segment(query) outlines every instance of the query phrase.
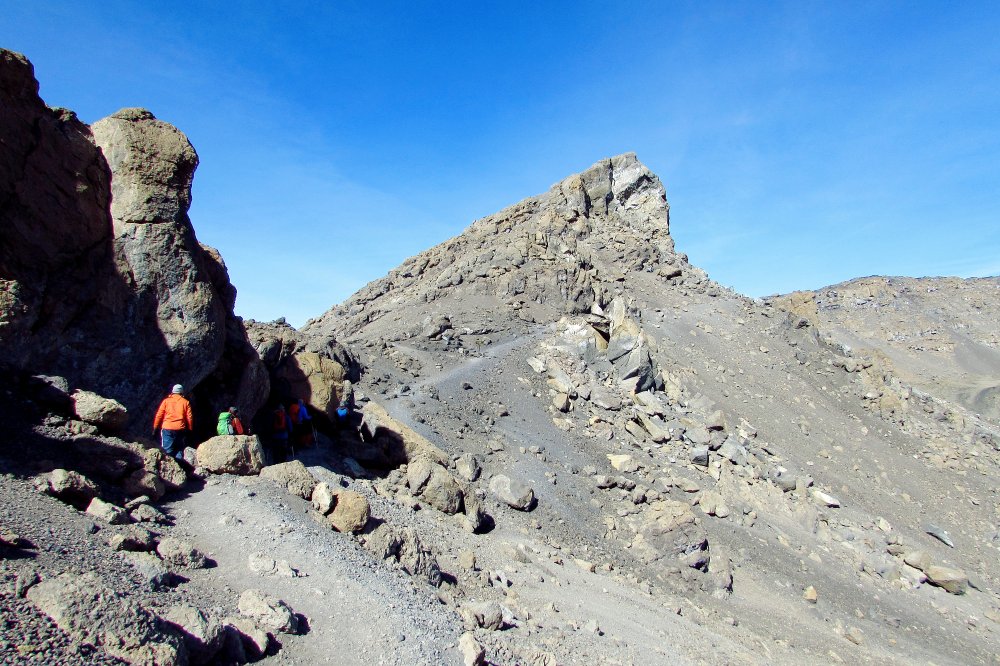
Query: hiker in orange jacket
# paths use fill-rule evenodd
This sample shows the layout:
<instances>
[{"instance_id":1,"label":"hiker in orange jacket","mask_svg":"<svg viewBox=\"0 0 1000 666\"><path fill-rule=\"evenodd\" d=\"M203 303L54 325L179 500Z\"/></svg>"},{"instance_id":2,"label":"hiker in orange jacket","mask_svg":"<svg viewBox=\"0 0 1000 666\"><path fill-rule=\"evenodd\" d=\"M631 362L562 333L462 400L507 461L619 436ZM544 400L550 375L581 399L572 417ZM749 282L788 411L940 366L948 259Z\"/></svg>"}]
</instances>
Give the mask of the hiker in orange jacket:
<instances>
[{"instance_id":1,"label":"hiker in orange jacket","mask_svg":"<svg viewBox=\"0 0 1000 666\"><path fill-rule=\"evenodd\" d=\"M178 459L182 459L185 432L193 429L193 419L190 403L183 395L183 385L177 384L173 386L171 394L162 401L155 415L153 426L153 433L155 438L156 430L160 430L162 447L167 455Z\"/></svg>"}]
</instances>

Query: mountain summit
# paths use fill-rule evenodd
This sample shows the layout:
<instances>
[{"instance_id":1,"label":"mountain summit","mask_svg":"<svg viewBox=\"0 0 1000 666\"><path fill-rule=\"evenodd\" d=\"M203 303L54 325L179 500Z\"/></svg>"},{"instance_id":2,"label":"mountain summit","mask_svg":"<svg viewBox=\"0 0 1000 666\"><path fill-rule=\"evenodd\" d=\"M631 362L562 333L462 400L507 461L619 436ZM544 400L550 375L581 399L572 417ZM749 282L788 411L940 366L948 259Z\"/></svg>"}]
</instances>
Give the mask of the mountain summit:
<instances>
[{"instance_id":1,"label":"mountain summit","mask_svg":"<svg viewBox=\"0 0 1000 666\"><path fill-rule=\"evenodd\" d=\"M632 152L596 162L593 166L552 186L547 193L532 197L473 223L460 235L411 258L382 278L369 284L345 302L303 327L308 333L321 336L335 329L348 336L393 312L392 321L381 321L383 333L392 337L414 333L414 319L401 313L470 308L499 316L505 311L516 317L547 321L559 314L598 311L624 291L622 281L628 272L645 271L676 284L706 285L705 273L688 266L685 256L676 254L669 230L669 208L662 183Z\"/></svg>"}]
</instances>

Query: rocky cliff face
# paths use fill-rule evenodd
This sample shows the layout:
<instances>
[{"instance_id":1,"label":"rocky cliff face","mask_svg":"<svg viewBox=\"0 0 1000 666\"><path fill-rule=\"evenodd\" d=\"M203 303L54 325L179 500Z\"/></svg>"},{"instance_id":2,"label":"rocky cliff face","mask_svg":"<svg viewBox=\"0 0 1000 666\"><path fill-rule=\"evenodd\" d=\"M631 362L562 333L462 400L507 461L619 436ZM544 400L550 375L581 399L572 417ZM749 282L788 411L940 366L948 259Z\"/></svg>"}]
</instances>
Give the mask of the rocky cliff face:
<instances>
[{"instance_id":1,"label":"rocky cliff face","mask_svg":"<svg viewBox=\"0 0 1000 666\"><path fill-rule=\"evenodd\" d=\"M358 381L361 368L351 351L331 337L307 336L281 320L267 323L247 320L246 329L253 348L262 361L269 378L271 400L287 405L301 398L325 419L332 419L340 401L344 381ZM265 431L269 424L265 420L259 423L258 430Z\"/></svg>"},{"instance_id":2,"label":"rocky cliff face","mask_svg":"<svg viewBox=\"0 0 1000 666\"><path fill-rule=\"evenodd\" d=\"M31 65L21 55L0 50L0 139L4 148L0 162L0 338L0 365L19 373L63 376L72 388L86 389L121 402L128 410L128 430L145 433L160 398L174 382L194 389L203 423L210 424L212 413L234 401L250 414L262 404L268 392L267 376L232 309L236 296L219 253L199 244L187 215L198 156L182 132L141 109L125 109L87 128L70 111L50 109L41 101Z\"/></svg>"}]
</instances>

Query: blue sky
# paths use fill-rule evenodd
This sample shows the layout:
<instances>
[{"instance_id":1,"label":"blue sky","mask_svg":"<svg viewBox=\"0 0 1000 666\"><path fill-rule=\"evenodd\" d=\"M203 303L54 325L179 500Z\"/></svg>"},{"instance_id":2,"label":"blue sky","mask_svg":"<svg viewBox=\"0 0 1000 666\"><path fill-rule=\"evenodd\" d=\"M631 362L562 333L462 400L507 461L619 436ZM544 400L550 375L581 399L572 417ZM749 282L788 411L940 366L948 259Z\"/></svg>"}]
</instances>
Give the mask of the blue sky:
<instances>
[{"instance_id":1,"label":"blue sky","mask_svg":"<svg viewBox=\"0 0 1000 666\"><path fill-rule=\"evenodd\" d=\"M188 134L200 157L191 216L199 239L221 250L238 291L237 313L264 321L282 316L298 326L411 256L460 232L473 221L537 192L604 157L633 150L664 181L671 206L671 228L679 250L721 282L751 296L822 286L863 275L996 275L1000 269L1000 4L993 2L548 2L534 3L396 2L238 3L0 2L0 46L25 53L33 62L47 104L72 108L89 123L126 106L143 106Z\"/></svg>"}]
</instances>

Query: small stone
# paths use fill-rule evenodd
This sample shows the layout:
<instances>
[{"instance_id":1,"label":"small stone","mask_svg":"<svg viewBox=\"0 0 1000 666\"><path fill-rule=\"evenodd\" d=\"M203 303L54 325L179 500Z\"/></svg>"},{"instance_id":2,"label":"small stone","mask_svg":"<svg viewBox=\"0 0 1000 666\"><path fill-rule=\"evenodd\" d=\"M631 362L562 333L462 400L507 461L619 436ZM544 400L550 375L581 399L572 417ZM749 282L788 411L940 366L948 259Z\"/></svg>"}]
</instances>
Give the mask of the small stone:
<instances>
[{"instance_id":1,"label":"small stone","mask_svg":"<svg viewBox=\"0 0 1000 666\"><path fill-rule=\"evenodd\" d=\"M251 572L257 573L263 575L270 575L275 573L277 569L277 562L269 556L263 553L252 553L248 559L248 567Z\"/></svg>"},{"instance_id":2,"label":"small stone","mask_svg":"<svg viewBox=\"0 0 1000 666\"><path fill-rule=\"evenodd\" d=\"M322 515L327 515L332 511L336 501L335 494L327 482L319 482L313 489L311 497L311 502L314 509Z\"/></svg>"},{"instance_id":3,"label":"small stone","mask_svg":"<svg viewBox=\"0 0 1000 666\"><path fill-rule=\"evenodd\" d=\"M684 478L674 479L674 485L685 493L695 493L700 491L700 487L696 482Z\"/></svg>"},{"instance_id":4,"label":"small stone","mask_svg":"<svg viewBox=\"0 0 1000 666\"><path fill-rule=\"evenodd\" d=\"M930 555L924 551L918 550L914 550L905 552L903 559L906 564L921 571L925 571L931 566L932 562Z\"/></svg>"},{"instance_id":5,"label":"small stone","mask_svg":"<svg viewBox=\"0 0 1000 666\"><path fill-rule=\"evenodd\" d=\"M228 617L223 622L230 634L240 643L240 647L245 653L248 658L254 660L262 658L268 651L271 643L271 639L268 633L249 618L241 617ZM234 660L238 663L243 660Z\"/></svg>"},{"instance_id":6,"label":"small stone","mask_svg":"<svg viewBox=\"0 0 1000 666\"><path fill-rule=\"evenodd\" d=\"M80 508L86 507L92 499L99 495L99 489L96 484L86 477L76 472L63 469L54 469L47 477L42 480L41 487L50 494L65 502Z\"/></svg>"},{"instance_id":7,"label":"small stone","mask_svg":"<svg viewBox=\"0 0 1000 666\"><path fill-rule=\"evenodd\" d=\"M462 654L464 666L480 666L484 663L485 655L485 651L483 647L475 638L471 632L466 632L459 638L459 648Z\"/></svg>"},{"instance_id":8,"label":"small stone","mask_svg":"<svg viewBox=\"0 0 1000 666\"><path fill-rule=\"evenodd\" d=\"M107 523L113 525L126 524L132 522L129 514L122 508L94 497L87 506L86 513Z\"/></svg>"},{"instance_id":9,"label":"small stone","mask_svg":"<svg viewBox=\"0 0 1000 666\"><path fill-rule=\"evenodd\" d=\"M156 547L156 542L152 533L148 530L137 525L131 525L122 532L114 535L110 538L108 543L112 550L119 551L151 551Z\"/></svg>"},{"instance_id":10,"label":"small stone","mask_svg":"<svg viewBox=\"0 0 1000 666\"><path fill-rule=\"evenodd\" d=\"M629 455L625 455L607 454L610 463L613 468L619 471L627 473L635 473L639 468L639 464Z\"/></svg>"},{"instance_id":11,"label":"small stone","mask_svg":"<svg viewBox=\"0 0 1000 666\"><path fill-rule=\"evenodd\" d=\"M463 550L459 552L458 562L461 567L469 571L474 571L476 568L476 556L471 550Z\"/></svg>"},{"instance_id":12,"label":"small stone","mask_svg":"<svg viewBox=\"0 0 1000 666\"><path fill-rule=\"evenodd\" d=\"M503 612L501 607L496 601L488 601L484 602L467 604L462 607L462 614L466 619L469 624L491 630L499 630L503 628Z\"/></svg>"},{"instance_id":13,"label":"small stone","mask_svg":"<svg viewBox=\"0 0 1000 666\"><path fill-rule=\"evenodd\" d=\"M261 590L251 589L241 593L238 604L239 612L245 617L252 619L263 628L271 631L292 634L296 633L298 629L298 619L287 604L283 601L265 594Z\"/></svg>"},{"instance_id":14,"label":"small stone","mask_svg":"<svg viewBox=\"0 0 1000 666\"><path fill-rule=\"evenodd\" d=\"M925 571L928 581L932 584L942 588L951 594L962 595L967 591L969 584L968 576L962 571L957 569L935 565L931 565Z\"/></svg>"},{"instance_id":15,"label":"small stone","mask_svg":"<svg viewBox=\"0 0 1000 666\"><path fill-rule=\"evenodd\" d=\"M837 508L841 506L840 500L833 496L819 490L812 490L812 497L825 506L832 508Z\"/></svg>"},{"instance_id":16,"label":"small stone","mask_svg":"<svg viewBox=\"0 0 1000 666\"><path fill-rule=\"evenodd\" d=\"M20 573L17 578L15 584L15 596L18 598L24 598L28 590L35 585L42 581L37 570L30 568Z\"/></svg>"},{"instance_id":17,"label":"small stone","mask_svg":"<svg viewBox=\"0 0 1000 666\"><path fill-rule=\"evenodd\" d=\"M926 533L934 537L949 547L954 548L954 543L946 531L934 524L927 524L924 528Z\"/></svg>"},{"instance_id":18,"label":"small stone","mask_svg":"<svg viewBox=\"0 0 1000 666\"><path fill-rule=\"evenodd\" d=\"M803 598L809 603L816 604L818 600L818 593L814 587L815 586L809 585L805 590L803 594Z\"/></svg>"},{"instance_id":19,"label":"small stone","mask_svg":"<svg viewBox=\"0 0 1000 666\"><path fill-rule=\"evenodd\" d=\"M166 537L161 540L156 549L163 561L169 565L187 568L204 568L207 564L207 557L190 543L173 537Z\"/></svg>"},{"instance_id":20,"label":"small stone","mask_svg":"<svg viewBox=\"0 0 1000 666\"><path fill-rule=\"evenodd\" d=\"M461 478L469 482L473 482L477 480L481 473L482 469L480 463L473 454L467 453L459 457L456 461L456 471Z\"/></svg>"},{"instance_id":21,"label":"small stone","mask_svg":"<svg viewBox=\"0 0 1000 666\"><path fill-rule=\"evenodd\" d=\"M523 511L531 511L535 505L535 496L532 488L520 482L511 479L504 475L497 475L492 478L489 485L491 492L499 499L513 508Z\"/></svg>"},{"instance_id":22,"label":"small stone","mask_svg":"<svg viewBox=\"0 0 1000 666\"><path fill-rule=\"evenodd\" d=\"M165 525L170 523L169 518L156 508L148 504L140 504L131 509L130 514L133 520L143 523L151 523Z\"/></svg>"},{"instance_id":23,"label":"small stone","mask_svg":"<svg viewBox=\"0 0 1000 666\"><path fill-rule=\"evenodd\" d=\"M224 626L211 618L198 608L185 604L178 604L168 609L162 616L168 623L180 629L192 663L197 664L204 664L211 663L223 646L226 635L226 630Z\"/></svg>"}]
</instances>

